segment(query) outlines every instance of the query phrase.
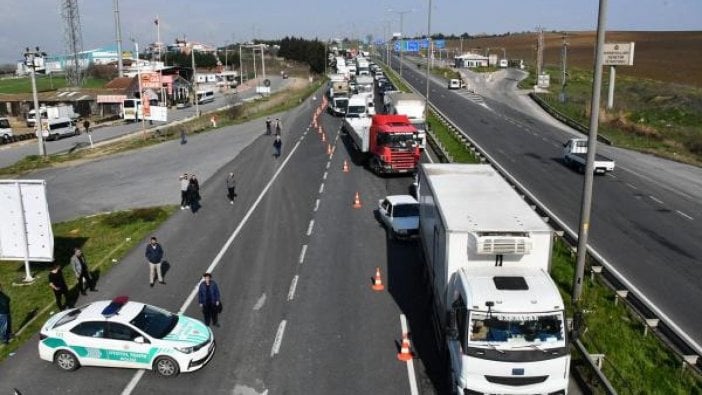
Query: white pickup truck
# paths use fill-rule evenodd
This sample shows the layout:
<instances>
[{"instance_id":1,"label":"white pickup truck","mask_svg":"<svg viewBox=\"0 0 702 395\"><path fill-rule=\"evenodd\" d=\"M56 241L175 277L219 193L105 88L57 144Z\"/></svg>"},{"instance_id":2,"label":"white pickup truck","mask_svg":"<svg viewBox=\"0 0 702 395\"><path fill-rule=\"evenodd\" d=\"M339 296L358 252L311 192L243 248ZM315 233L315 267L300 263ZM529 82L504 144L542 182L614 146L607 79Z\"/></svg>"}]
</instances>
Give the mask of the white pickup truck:
<instances>
[{"instance_id":1,"label":"white pickup truck","mask_svg":"<svg viewBox=\"0 0 702 395\"><path fill-rule=\"evenodd\" d=\"M580 172L584 174L586 166L588 143L587 139L577 138L573 138L564 144L563 153L563 160L565 164L576 169ZM596 154L593 168L595 174L603 174L614 171L615 161L599 154Z\"/></svg>"}]
</instances>

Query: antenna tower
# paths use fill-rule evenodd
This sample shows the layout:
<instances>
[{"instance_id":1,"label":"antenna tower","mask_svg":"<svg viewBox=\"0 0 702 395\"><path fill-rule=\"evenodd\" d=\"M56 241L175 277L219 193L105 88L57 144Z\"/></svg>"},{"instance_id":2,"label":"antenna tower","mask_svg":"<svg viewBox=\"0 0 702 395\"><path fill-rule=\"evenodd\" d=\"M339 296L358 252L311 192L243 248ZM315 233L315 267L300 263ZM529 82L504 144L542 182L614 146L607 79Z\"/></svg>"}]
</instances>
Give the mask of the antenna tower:
<instances>
[{"instance_id":1,"label":"antenna tower","mask_svg":"<svg viewBox=\"0 0 702 395\"><path fill-rule=\"evenodd\" d=\"M80 60L80 55L83 49L81 26L78 5L78 0L61 0L61 15L64 21L64 36L66 52L70 59L66 66L66 77L69 85L78 87L82 85L84 77L84 73L81 67Z\"/></svg>"}]
</instances>

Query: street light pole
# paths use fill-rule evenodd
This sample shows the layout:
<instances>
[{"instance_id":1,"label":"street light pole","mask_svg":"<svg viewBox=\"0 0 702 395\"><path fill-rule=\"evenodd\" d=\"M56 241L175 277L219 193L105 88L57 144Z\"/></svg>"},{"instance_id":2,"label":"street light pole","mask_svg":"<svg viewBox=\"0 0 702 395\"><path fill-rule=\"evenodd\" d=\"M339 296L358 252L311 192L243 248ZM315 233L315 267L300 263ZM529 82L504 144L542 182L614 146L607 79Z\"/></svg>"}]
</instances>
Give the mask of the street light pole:
<instances>
[{"instance_id":1,"label":"street light pole","mask_svg":"<svg viewBox=\"0 0 702 395\"><path fill-rule=\"evenodd\" d=\"M45 157L46 153L45 144L42 131L42 118L41 111L39 107L38 95L37 91L35 78L37 63L37 61L41 59L44 54L39 51L39 47L35 47L35 51L32 51L27 47L24 55L25 59L25 64L31 68L31 79L33 95L34 109L35 129L38 140L38 148L40 156Z\"/></svg>"},{"instance_id":2,"label":"street light pole","mask_svg":"<svg viewBox=\"0 0 702 395\"><path fill-rule=\"evenodd\" d=\"M425 70L426 83L425 104L425 125L428 125L429 109L430 82L430 75L429 71L430 65L428 57L427 62ZM428 5L427 31L427 36L428 44L427 48L428 52L433 52L433 42L431 38L431 14L432 2L433 1L429 0Z\"/></svg>"},{"instance_id":3,"label":"street light pole","mask_svg":"<svg viewBox=\"0 0 702 395\"><path fill-rule=\"evenodd\" d=\"M194 94L193 98L195 103L196 113L196 117L200 117L199 105L199 101L197 95L198 94L197 89L198 84L197 81L195 59L194 52L195 54L194 45L191 44L191 64L193 72L193 88Z\"/></svg>"},{"instance_id":4,"label":"street light pole","mask_svg":"<svg viewBox=\"0 0 702 395\"><path fill-rule=\"evenodd\" d=\"M407 11L399 11L396 13L400 14L400 40L401 38L400 45L400 67L399 72L401 78L403 75L403 50L404 34L403 27L404 15L407 13L412 12L409 10Z\"/></svg>"},{"instance_id":5,"label":"street light pole","mask_svg":"<svg viewBox=\"0 0 702 395\"><path fill-rule=\"evenodd\" d=\"M145 126L145 113L144 108L145 98L144 91L142 85L142 81L140 72L139 55L139 51L138 42L133 39L135 46L136 55L137 71L138 84L140 104L136 106L136 116L138 119L139 113L139 106L142 110L142 114L141 118L142 122L142 133L143 139L146 139Z\"/></svg>"}]
</instances>

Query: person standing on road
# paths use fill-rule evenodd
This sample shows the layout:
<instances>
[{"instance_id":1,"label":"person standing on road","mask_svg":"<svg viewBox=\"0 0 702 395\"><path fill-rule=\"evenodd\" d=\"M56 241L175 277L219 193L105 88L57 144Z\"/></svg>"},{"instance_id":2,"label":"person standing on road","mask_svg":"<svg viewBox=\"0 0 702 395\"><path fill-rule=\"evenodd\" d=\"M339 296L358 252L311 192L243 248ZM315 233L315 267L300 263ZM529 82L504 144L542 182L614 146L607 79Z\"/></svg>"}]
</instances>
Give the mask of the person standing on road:
<instances>
[{"instance_id":1,"label":"person standing on road","mask_svg":"<svg viewBox=\"0 0 702 395\"><path fill-rule=\"evenodd\" d=\"M200 188L198 179L197 179L195 175L193 174L190 178L189 184L190 196L190 204L192 205L201 200L201 197L199 193Z\"/></svg>"},{"instance_id":2,"label":"person standing on road","mask_svg":"<svg viewBox=\"0 0 702 395\"><path fill-rule=\"evenodd\" d=\"M90 131L90 121L86 118L83 122L84 129L86 133L89 133Z\"/></svg>"},{"instance_id":3,"label":"person standing on road","mask_svg":"<svg viewBox=\"0 0 702 395\"><path fill-rule=\"evenodd\" d=\"M68 305L68 291L66 283L59 264L54 263L50 272L48 276L49 285L53 292L55 297L57 307L62 312Z\"/></svg>"},{"instance_id":4,"label":"person standing on road","mask_svg":"<svg viewBox=\"0 0 702 395\"><path fill-rule=\"evenodd\" d=\"M272 122L270 118L271 117L267 117L265 122L266 126L266 134L269 135L271 134L271 128Z\"/></svg>"},{"instance_id":5,"label":"person standing on road","mask_svg":"<svg viewBox=\"0 0 702 395\"><path fill-rule=\"evenodd\" d=\"M10 298L4 293L2 289L2 285L0 283L0 341L5 344L9 343L11 336L11 329Z\"/></svg>"},{"instance_id":6,"label":"person standing on road","mask_svg":"<svg viewBox=\"0 0 702 395\"><path fill-rule=\"evenodd\" d=\"M180 182L181 198L181 210L189 208L190 204L188 197L188 187L190 183L188 174L184 173L181 177L179 177Z\"/></svg>"},{"instance_id":7,"label":"person standing on road","mask_svg":"<svg viewBox=\"0 0 702 395\"><path fill-rule=\"evenodd\" d=\"M226 185L228 193L228 197L230 201L230 204L234 205L234 197L236 196L235 189L236 185L236 181L234 177L234 173L230 171L229 175L226 180Z\"/></svg>"},{"instance_id":8,"label":"person standing on road","mask_svg":"<svg viewBox=\"0 0 702 395\"><path fill-rule=\"evenodd\" d=\"M73 255L70 261L77 279L78 281L78 288L82 295L86 295L86 285L92 292L96 292L94 280L91 275L88 268L86 260L80 248L76 247L75 246Z\"/></svg>"},{"instance_id":9,"label":"person standing on road","mask_svg":"<svg viewBox=\"0 0 702 395\"><path fill-rule=\"evenodd\" d=\"M211 273L203 273L203 281L199 284L198 294L199 304L202 310L205 324L210 327L210 322L215 326L219 327L218 320L218 316L221 304L220 298L220 294L217 283L211 279Z\"/></svg>"},{"instance_id":10,"label":"person standing on road","mask_svg":"<svg viewBox=\"0 0 702 395\"><path fill-rule=\"evenodd\" d=\"M154 286L154 276L155 274L160 284L165 284L165 281L163 280L161 268L164 252L161 246L157 241L157 238L152 236L149 243L146 248L145 255L147 262L149 266L149 282L150 288Z\"/></svg>"},{"instance_id":11,"label":"person standing on road","mask_svg":"<svg viewBox=\"0 0 702 395\"><path fill-rule=\"evenodd\" d=\"M282 125L281 120L280 122L279 118L276 118L275 123L276 135L280 136L281 135Z\"/></svg>"},{"instance_id":12,"label":"person standing on road","mask_svg":"<svg viewBox=\"0 0 702 395\"><path fill-rule=\"evenodd\" d=\"M280 135L276 135L275 140L273 144L274 150L274 155L276 158L276 159L280 157L281 153L282 145L282 141Z\"/></svg>"}]
</instances>

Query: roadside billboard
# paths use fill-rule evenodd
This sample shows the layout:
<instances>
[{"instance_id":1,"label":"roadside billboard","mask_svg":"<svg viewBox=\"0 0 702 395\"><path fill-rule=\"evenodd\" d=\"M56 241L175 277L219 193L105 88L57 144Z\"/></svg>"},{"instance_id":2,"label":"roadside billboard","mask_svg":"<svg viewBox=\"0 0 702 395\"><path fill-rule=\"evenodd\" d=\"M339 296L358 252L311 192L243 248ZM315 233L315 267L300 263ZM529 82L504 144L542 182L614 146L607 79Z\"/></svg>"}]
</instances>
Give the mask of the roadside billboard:
<instances>
[{"instance_id":1,"label":"roadside billboard","mask_svg":"<svg viewBox=\"0 0 702 395\"><path fill-rule=\"evenodd\" d=\"M54 241L46 196L46 185L44 180L0 180L0 260L53 262Z\"/></svg>"}]
</instances>

